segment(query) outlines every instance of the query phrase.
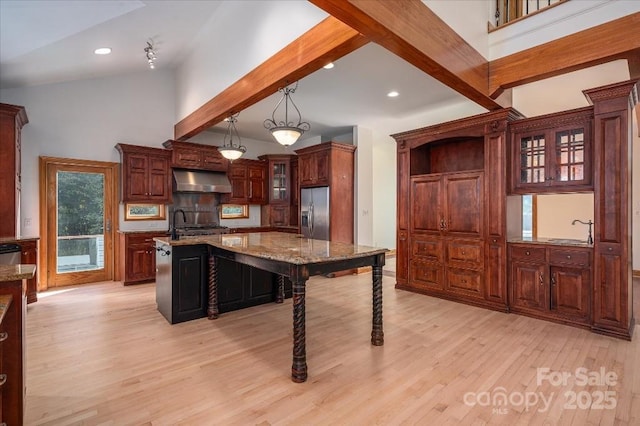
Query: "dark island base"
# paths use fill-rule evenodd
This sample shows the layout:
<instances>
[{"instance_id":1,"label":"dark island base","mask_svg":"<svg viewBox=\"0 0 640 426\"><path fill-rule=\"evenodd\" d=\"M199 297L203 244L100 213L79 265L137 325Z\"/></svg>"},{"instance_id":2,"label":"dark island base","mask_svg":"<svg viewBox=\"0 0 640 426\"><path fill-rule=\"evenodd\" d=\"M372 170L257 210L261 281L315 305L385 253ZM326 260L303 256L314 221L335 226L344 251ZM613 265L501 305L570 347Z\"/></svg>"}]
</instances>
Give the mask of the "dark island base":
<instances>
[{"instance_id":1,"label":"dark island base","mask_svg":"<svg viewBox=\"0 0 640 426\"><path fill-rule=\"evenodd\" d=\"M207 246L196 245L194 246L173 246L171 255L157 256L156 297L158 309L170 324L174 324L204 317L217 318L218 314L267 303L279 302L292 297L291 282L278 275L226 259L217 259L216 268L211 268L210 264L215 258L208 255ZM219 308L215 311L209 309L210 287L209 283L216 278L218 282L218 292L213 296L217 298L215 305ZM279 290L281 283L283 288Z\"/></svg>"}]
</instances>

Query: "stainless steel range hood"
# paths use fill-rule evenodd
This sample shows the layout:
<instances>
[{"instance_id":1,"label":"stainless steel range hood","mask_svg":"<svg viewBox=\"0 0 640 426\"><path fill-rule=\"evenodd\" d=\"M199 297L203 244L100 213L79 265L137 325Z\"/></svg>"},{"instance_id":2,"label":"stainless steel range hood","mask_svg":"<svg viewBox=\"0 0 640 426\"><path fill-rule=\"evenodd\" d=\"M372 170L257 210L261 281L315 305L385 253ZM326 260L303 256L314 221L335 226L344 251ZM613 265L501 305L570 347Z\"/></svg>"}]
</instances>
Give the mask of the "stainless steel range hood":
<instances>
[{"instance_id":1,"label":"stainless steel range hood","mask_svg":"<svg viewBox=\"0 0 640 426\"><path fill-rule=\"evenodd\" d=\"M184 170L173 169L173 192L180 192L221 193L231 193L231 184L226 174L219 172Z\"/></svg>"}]
</instances>

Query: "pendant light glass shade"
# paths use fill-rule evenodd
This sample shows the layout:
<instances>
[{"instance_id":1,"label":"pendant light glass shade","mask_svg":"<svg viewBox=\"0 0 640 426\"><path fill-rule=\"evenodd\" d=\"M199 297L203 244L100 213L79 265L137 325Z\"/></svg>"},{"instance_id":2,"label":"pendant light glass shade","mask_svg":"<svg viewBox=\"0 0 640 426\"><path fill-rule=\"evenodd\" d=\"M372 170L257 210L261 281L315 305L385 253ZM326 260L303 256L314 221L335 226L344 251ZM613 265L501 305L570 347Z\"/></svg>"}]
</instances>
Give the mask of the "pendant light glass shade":
<instances>
[{"instance_id":1,"label":"pendant light glass shade","mask_svg":"<svg viewBox=\"0 0 640 426\"><path fill-rule=\"evenodd\" d=\"M239 113L225 119L228 123L228 128L223 141L223 146L217 148L222 156L231 161L238 159L246 152L246 148L242 144L235 124ZM238 142L234 144L234 140Z\"/></svg>"},{"instance_id":2,"label":"pendant light glass shade","mask_svg":"<svg viewBox=\"0 0 640 426\"><path fill-rule=\"evenodd\" d=\"M310 130L310 124L303 121L299 110L293 101L291 96L297 88L298 84L297 81L295 87L291 88L287 87L278 90L284 94L278 102L272 114L272 118L264 120L264 127L268 129L279 144L286 146L294 144L304 132ZM276 118L279 113L278 109L284 100L284 117ZM295 115L290 121L289 114L289 108L292 108L297 116L297 123Z\"/></svg>"}]
</instances>

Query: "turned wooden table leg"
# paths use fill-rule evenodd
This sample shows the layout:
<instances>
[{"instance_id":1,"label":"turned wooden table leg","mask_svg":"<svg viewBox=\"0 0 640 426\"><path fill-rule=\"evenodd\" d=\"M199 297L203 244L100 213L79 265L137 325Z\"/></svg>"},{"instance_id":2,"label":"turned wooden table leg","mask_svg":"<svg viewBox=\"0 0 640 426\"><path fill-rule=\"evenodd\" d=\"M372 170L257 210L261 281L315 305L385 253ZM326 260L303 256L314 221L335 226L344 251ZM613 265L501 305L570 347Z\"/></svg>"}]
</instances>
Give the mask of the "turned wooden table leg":
<instances>
[{"instance_id":1,"label":"turned wooden table leg","mask_svg":"<svg viewBox=\"0 0 640 426\"><path fill-rule=\"evenodd\" d=\"M294 337L293 352L292 375L292 381L298 383L306 381L307 377L306 351L305 316L305 286L306 280L292 279L293 289L293 333Z\"/></svg>"},{"instance_id":2,"label":"turned wooden table leg","mask_svg":"<svg viewBox=\"0 0 640 426\"><path fill-rule=\"evenodd\" d=\"M383 322L382 317L382 265L375 265L372 267L373 287L373 313L372 326L371 341L372 345L381 346L384 344Z\"/></svg>"},{"instance_id":3,"label":"turned wooden table leg","mask_svg":"<svg viewBox=\"0 0 640 426\"><path fill-rule=\"evenodd\" d=\"M211 255L209 257L209 273L208 288L209 292L208 296L208 308L207 312L209 321L215 319L219 317L218 297L217 286L218 277L217 276L217 262L215 256Z\"/></svg>"},{"instance_id":4,"label":"turned wooden table leg","mask_svg":"<svg viewBox=\"0 0 640 426\"><path fill-rule=\"evenodd\" d=\"M284 289L285 277L282 275L278 275L278 285L276 298L275 303L283 303L285 297L284 294Z\"/></svg>"}]
</instances>

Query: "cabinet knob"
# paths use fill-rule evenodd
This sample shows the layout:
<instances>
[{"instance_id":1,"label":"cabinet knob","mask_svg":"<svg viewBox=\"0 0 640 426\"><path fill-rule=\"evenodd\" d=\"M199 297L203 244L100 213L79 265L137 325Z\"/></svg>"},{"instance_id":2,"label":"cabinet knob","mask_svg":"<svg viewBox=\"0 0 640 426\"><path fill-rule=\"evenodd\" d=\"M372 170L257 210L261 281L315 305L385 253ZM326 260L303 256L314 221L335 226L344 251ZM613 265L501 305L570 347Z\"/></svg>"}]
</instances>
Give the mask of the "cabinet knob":
<instances>
[{"instance_id":1,"label":"cabinet knob","mask_svg":"<svg viewBox=\"0 0 640 426\"><path fill-rule=\"evenodd\" d=\"M8 333L6 332L0 332L0 342L1 342L5 341L8 337Z\"/></svg>"},{"instance_id":2,"label":"cabinet knob","mask_svg":"<svg viewBox=\"0 0 640 426\"><path fill-rule=\"evenodd\" d=\"M527 250L525 253L528 257L530 255L530 251Z\"/></svg>"},{"instance_id":3,"label":"cabinet knob","mask_svg":"<svg viewBox=\"0 0 640 426\"><path fill-rule=\"evenodd\" d=\"M465 251L463 249L461 252L462 255L465 255Z\"/></svg>"},{"instance_id":4,"label":"cabinet knob","mask_svg":"<svg viewBox=\"0 0 640 426\"><path fill-rule=\"evenodd\" d=\"M7 379L7 375L5 374L0 374L0 386L2 386L6 383Z\"/></svg>"},{"instance_id":5,"label":"cabinet knob","mask_svg":"<svg viewBox=\"0 0 640 426\"><path fill-rule=\"evenodd\" d=\"M609 246L608 251L612 251L612 248L610 247Z\"/></svg>"},{"instance_id":6,"label":"cabinet knob","mask_svg":"<svg viewBox=\"0 0 640 426\"><path fill-rule=\"evenodd\" d=\"M571 255L567 255L567 257L566 255L567 259L571 259Z\"/></svg>"},{"instance_id":7,"label":"cabinet knob","mask_svg":"<svg viewBox=\"0 0 640 426\"><path fill-rule=\"evenodd\" d=\"M492 241L493 243L497 243L497 239L493 238L495 239L492 239Z\"/></svg>"}]
</instances>

